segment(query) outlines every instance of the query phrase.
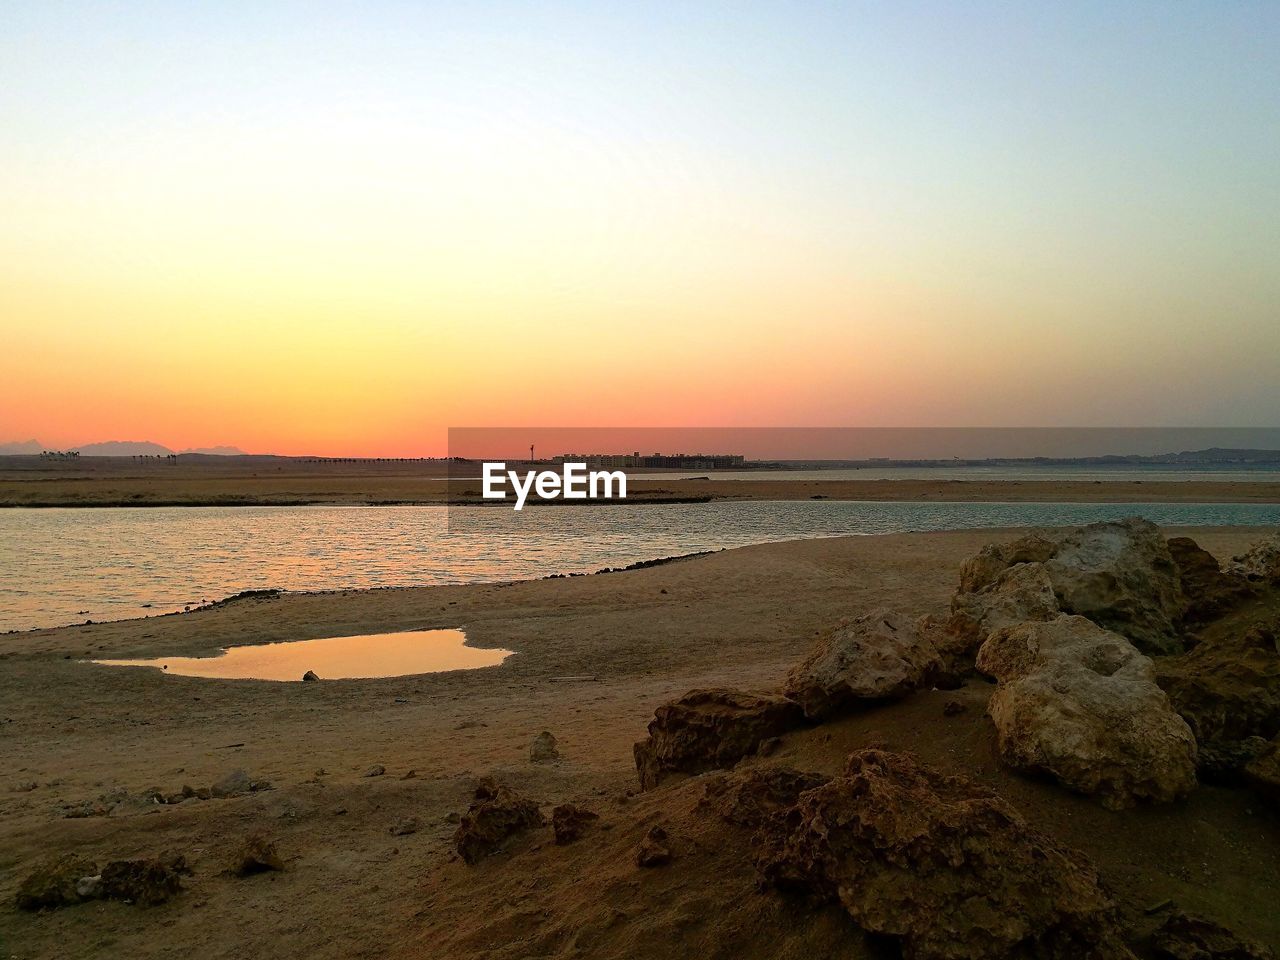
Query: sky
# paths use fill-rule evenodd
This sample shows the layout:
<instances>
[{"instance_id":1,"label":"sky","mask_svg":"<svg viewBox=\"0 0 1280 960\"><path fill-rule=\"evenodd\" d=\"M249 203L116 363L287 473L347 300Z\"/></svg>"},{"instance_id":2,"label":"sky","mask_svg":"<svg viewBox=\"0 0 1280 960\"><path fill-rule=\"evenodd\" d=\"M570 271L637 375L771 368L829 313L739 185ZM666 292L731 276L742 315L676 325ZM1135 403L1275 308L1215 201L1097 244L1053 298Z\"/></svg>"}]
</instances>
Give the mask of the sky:
<instances>
[{"instance_id":1,"label":"sky","mask_svg":"<svg viewBox=\"0 0 1280 960\"><path fill-rule=\"evenodd\" d=\"M405 456L442 453L448 427L547 424L570 426L1280 426L1280 3L394 3L0 3L0 441L36 438L52 448L108 439L153 440L174 448L231 444L256 452Z\"/></svg>"}]
</instances>

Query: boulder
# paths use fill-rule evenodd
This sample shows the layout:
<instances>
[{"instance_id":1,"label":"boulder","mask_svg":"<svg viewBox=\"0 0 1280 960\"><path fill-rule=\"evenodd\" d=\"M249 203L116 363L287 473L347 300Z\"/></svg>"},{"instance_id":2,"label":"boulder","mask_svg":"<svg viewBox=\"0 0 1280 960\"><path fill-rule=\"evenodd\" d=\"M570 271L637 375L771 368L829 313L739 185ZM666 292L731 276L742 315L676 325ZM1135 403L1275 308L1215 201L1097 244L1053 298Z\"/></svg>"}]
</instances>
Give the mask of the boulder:
<instances>
[{"instance_id":1,"label":"boulder","mask_svg":"<svg viewBox=\"0 0 1280 960\"><path fill-rule=\"evenodd\" d=\"M1228 566L1228 572L1240 576L1249 582L1265 586L1280 585L1280 534L1274 534L1254 544L1245 554L1234 556Z\"/></svg>"},{"instance_id":2,"label":"boulder","mask_svg":"<svg viewBox=\"0 0 1280 960\"><path fill-rule=\"evenodd\" d=\"M1166 542L1177 569L1181 591L1185 602L1182 618L1183 628L1195 628L1219 618L1253 593L1247 580L1239 574L1224 572L1216 558L1189 537L1173 537Z\"/></svg>"},{"instance_id":3,"label":"boulder","mask_svg":"<svg viewBox=\"0 0 1280 960\"><path fill-rule=\"evenodd\" d=\"M1175 710L1186 720L1201 747L1201 769L1212 778L1229 777L1258 753L1258 737L1265 742L1280 733L1280 655L1275 648L1280 622L1259 623L1241 631L1232 630L1203 640L1187 654L1160 659L1156 664L1157 681L1166 692Z\"/></svg>"},{"instance_id":4,"label":"boulder","mask_svg":"<svg viewBox=\"0 0 1280 960\"><path fill-rule=\"evenodd\" d=\"M486 778L477 786L470 808L461 818L453 837L455 848L466 863L474 864L498 850L506 839L529 828L541 826L545 823L536 803L517 794L506 786Z\"/></svg>"},{"instance_id":5,"label":"boulder","mask_svg":"<svg viewBox=\"0 0 1280 960\"><path fill-rule=\"evenodd\" d=\"M1192 916L1179 911L1170 915L1152 937L1152 952L1155 960L1275 960L1275 952L1259 942L1241 937L1225 927L1212 921Z\"/></svg>"},{"instance_id":6,"label":"boulder","mask_svg":"<svg viewBox=\"0 0 1280 960\"><path fill-rule=\"evenodd\" d=\"M69 854L47 860L38 865L35 870L22 881L16 895L16 907L25 910L35 910L77 904L88 898L80 893L78 888L82 880L96 876L99 872L96 863L76 854Z\"/></svg>"},{"instance_id":7,"label":"boulder","mask_svg":"<svg viewBox=\"0 0 1280 960\"><path fill-rule=\"evenodd\" d=\"M599 819L598 814L573 804L561 804L552 809L552 825L556 844L565 845L580 839L588 826Z\"/></svg>"},{"instance_id":8,"label":"boulder","mask_svg":"<svg viewBox=\"0 0 1280 960\"><path fill-rule=\"evenodd\" d=\"M1099 797L1108 808L1124 808L1145 800L1164 802L1177 799L1195 786L1196 742L1185 721L1173 710L1166 695L1156 683L1152 662L1121 635L1104 629L1084 617L1064 615L1048 623L1030 622L995 632L979 650L977 667L1000 682L987 707L997 730L999 755L1014 769L1049 774L1074 791Z\"/></svg>"},{"instance_id":9,"label":"boulder","mask_svg":"<svg viewBox=\"0 0 1280 960\"><path fill-rule=\"evenodd\" d=\"M1062 612L1081 615L1130 639L1143 653L1156 654L1174 653L1182 650L1177 628L1184 605L1177 568L1164 537L1153 523L1137 517L1120 521L1096 523L1078 529L1060 541L1055 555L1044 564Z\"/></svg>"},{"instance_id":10,"label":"boulder","mask_svg":"<svg viewBox=\"0 0 1280 960\"><path fill-rule=\"evenodd\" d=\"M1005 570L1017 564L1044 563L1056 554L1058 546L1057 541L1037 532L1003 544L988 544L976 555L961 563L959 591L965 593L979 592L991 586Z\"/></svg>"},{"instance_id":11,"label":"boulder","mask_svg":"<svg viewBox=\"0 0 1280 960\"><path fill-rule=\"evenodd\" d=\"M659 707L648 727L649 736L634 745L634 757L642 789L652 789L668 776L677 773L694 774L733 766L744 757L754 753L762 741L782 734L800 725L805 717L798 704L782 696L752 693L722 688L694 690Z\"/></svg>"},{"instance_id":12,"label":"boulder","mask_svg":"<svg viewBox=\"0 0 1280 960\"><path fill-rule=\"evenodd\" d=\"M808 720L821 721L860 705L900 699L919 687L930 684L942 671L940 656L932 641L916 624L886 610L881 609L841 623L821 636L807 657L788 673L784 693L799 704Z\"/></svg>"},{"instance_id":13,"label":"boulder","mask_svg":"<svg viewBox=\"0 0 1280 960\"><path fill-rule=\"evenodd\" d=\"M949 626L954 634L967 638L965 653L970 658L993 631L1030 620L1039 621L1051 620L1059 615L1060 611L1052 582L1044 565L1037 562L1025 562L1003 569L976 591L967 591L962 588L952 599Z\"/></svg>"},{"instance_id":14,"label":"boulder","mask_svg":"<svg viewBox=\"0 0 1280 960\"><path fill-rule=\"evenodd\" d=\"M1111 901L1101 888L1095 869L1082 857L1030 828L1006 801L967 779L943 775L904 755L869 749L851 755L843 775L799 794L793 806L768 818L756 834L757 863L766 884L803 891L822 901L838 902L863 930L896 940L903 957L919 960L981 960L1025 957L1133 960L1120 938Z\"/></svg>"}]
</instances>

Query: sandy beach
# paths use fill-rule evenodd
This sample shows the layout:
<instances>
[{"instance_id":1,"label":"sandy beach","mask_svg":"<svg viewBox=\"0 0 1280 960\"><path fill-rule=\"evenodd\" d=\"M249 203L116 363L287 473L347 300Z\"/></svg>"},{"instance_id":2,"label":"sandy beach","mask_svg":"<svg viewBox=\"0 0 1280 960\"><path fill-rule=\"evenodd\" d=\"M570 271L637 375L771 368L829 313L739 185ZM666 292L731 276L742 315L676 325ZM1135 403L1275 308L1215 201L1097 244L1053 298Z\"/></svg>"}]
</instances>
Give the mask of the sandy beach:
<instances>
[{"instance_id":1,"label":"sandy beach","mask_svg":"<svg viewBox=\"0 0 1280 960\"><path fill-rule=\"evenodd\" d=\"M381 590L251 599L184 614L10 635L0 653L0 751L6 782L0 784L0 943L4 957L275 957L770 956L803 957L840 947L849 957L876 956L841 912L757 894L750 858L730 842L723 825L695 816L701 792L695 781L638 795L631 748L660 703L700 685L772 690L822 629L841 617L879 606L915 614L944 612L962 559L1011 532L973 531L829 539L750 547L623 573L507 584ZM1097 866L1127 925L1140 931L1156 925L1146 909L1167 900L1280 946L1280 825L1249 791L1202 784L1185 802L1118 813L1001 766L984 708L992 686L972 679L957 691L934 690L785 737L779 762L833 772L850 750L871 744L912 751L944 771L962 771L1002 793L1031 823L1086 854ZM312 684L206 680L80 663L83 658L213 654L219 646L393 630L465 626L471 645L516 650L501 667L432 675ZM154 856L166 850L184 853L193 871L179 897L151 909L104 901L39 913L18 912L12 902L18 883L44 855L74 852L101 859ZM479 777L494 776L545 806L574 801L600 814L600 829L572 847L558 847L539 831L473 868L455 856L449 839ZM239 767L273 787L242 796L166 805L123 803L106 816L66 816L107 793L205 787ZM245 878L226 873L227 850L254 832L274 839L287 869ZM680 824L678 858L665 870L637 870L631 851L659 817ZM1258 529L1198 528L1184 532L1221 558L1238 552L1262 534ZM555 734L562 760L547 765L530 762L530 743L542 729ZM943 705L955 699L964 711L944 718Z\"/></svg>"}]
</instances>

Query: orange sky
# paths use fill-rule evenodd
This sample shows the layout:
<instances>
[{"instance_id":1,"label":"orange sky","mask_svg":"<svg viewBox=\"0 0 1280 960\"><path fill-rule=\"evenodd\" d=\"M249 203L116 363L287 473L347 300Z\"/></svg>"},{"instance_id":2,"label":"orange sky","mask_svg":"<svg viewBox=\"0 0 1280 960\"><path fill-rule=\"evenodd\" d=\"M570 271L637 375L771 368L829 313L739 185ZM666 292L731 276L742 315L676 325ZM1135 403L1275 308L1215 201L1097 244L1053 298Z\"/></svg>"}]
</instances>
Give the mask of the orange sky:
<instances>
[{"instance_id":1,"label":"orange sky","mask_svg":"<svg viewBox=\"0 0 1280 960\"><path fill-rule=\"evenodd\" d=\"M255 452L379 455L441 454L448 425L551 423L567 425L1273 425L1279 404L1280 138L1273 76L1276 17L1166 9L1158 20L1044 6L1009 23L999 9L938 7L923 18L896 11L803 12L765 5L724 18L705 11L655 16L605 4L551 12L515 7L499 18L371 3L358 16L233 4L179 18L149 16L145 4L52 6L12 11L0 48L0 249L0 441L35 438L51 448L108 439L154 440L174 448L230 444Z\"/></svg>"}]
</instances>

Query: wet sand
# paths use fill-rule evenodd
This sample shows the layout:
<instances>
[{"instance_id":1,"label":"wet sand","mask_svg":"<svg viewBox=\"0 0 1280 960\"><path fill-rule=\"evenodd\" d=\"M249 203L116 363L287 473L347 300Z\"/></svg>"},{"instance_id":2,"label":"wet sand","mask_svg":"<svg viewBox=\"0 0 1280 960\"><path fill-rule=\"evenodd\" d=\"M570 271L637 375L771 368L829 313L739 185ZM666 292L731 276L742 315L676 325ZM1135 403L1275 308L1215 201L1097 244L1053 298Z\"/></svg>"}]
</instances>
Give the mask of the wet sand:
<instances>
[{"instance_id":1,"label":"wet sand","mask_svg":"<svg viewBox=\"0 0 1280 960\"><path fill-rule=\"evenodd\" d=\"M666 871L637 871L629 851L663 805L695 803L689 790L637 797L631 747L659 703L698 685L774 688L819 630L839 618L878 605L913 613L942 612L955 587L958 562L1006 532L951 532L790 542L744 548L624 573L507 584L362 591L246 600L184 614L10 635L0 643L0 940L6 957L450 957L739 955L800 955L816 929L846 936L839 918L804 913L752 891L750 868L713 833L688 839L688 851ZM1186 803L1120 814L999 768L984 707L990 686L972 681L958 694L932 692L786 738L782 758L815 769L870 741L913 750L947 769L963 769L1003 792L1030 820L1093 857L1128 917L1142 924L1145 907L1168 897L1280 945L1280 826L1248 791L1202 786ZM80 663L84 659L208 654L222 645L464 625L473 645L517 651L498 668L400 678L300 683L206 680ZM176 900L152 909L101 901L34 915L12 906L17 884L43 856L74 851L103 860L164 852L184 852L195 871ZM452 858L450 812L462 811L477 778L494 775L545 804L581 801L603 817L598 841L561 849L538 836L473 869ZM207 785L236 767L273 782L273 789L238 798L128 807L109 816L68 820L65 810L120 786L131 792ZM229 845L253 831L276 839L287 870L245 879L225 874ZM1198 528L1186 532L1221 557L1237 552L1262 534L1256 529ZM529 743L544 728L559 739L559 763L531 764ZM962 696L970 709L944 721L942 700ZM393 835L390 828L412 816L420 822L415 834ZM849 956L869 956L854 937Z\"/></svg>"}]
</instances>

